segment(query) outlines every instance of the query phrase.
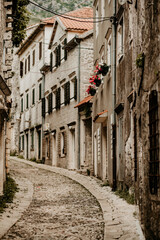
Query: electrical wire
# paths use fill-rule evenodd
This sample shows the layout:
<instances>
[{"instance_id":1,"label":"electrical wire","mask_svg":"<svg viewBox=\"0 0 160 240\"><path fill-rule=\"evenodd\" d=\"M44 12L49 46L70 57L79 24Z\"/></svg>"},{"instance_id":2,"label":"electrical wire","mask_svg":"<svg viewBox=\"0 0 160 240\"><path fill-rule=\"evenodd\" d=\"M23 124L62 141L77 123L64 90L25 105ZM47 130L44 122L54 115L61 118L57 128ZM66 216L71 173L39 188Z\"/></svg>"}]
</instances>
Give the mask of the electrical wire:
<instances>
[{"instance_id":1,"label":"electrical wire","mask_svg":"<svg viewBox=\"0 0 160 240\"><path fill-rule=\"evenodd\" d=\"M38 5L38 4L33 2L29 0L29 4L30 3L41 9L53 14L60 17L68 19L74 21L78 22L91 23L96 23L105 21L110 20L110 17L105 17L104 19L96 21L89 21L77 20L79 19L76 19L80 17L71 16L63 14L58 13L54 11L52 11L42 6ZM79 18L82 19L84 18ZM93 19L92 17L91 19Z\"/></svg>"}]
</instances>

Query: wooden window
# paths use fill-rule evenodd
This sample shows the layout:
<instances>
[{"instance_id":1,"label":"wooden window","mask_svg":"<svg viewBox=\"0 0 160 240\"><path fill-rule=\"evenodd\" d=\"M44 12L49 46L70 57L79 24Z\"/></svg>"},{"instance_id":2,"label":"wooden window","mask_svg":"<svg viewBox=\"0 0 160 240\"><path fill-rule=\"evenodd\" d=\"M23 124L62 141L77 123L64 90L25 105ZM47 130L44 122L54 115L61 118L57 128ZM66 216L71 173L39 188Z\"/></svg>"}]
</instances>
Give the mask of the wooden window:
<instances>
[{"instance_id":1,"label":"wooden window","mask_svg":"<svg viewBox=\"0 0 160 240\"><path fill-rule=\"evenodd\" d=\"M42 42L39 42L39 61L42 57Z\"/></svg>"},{"instance_id":2,"label":"wooden window","mask_svg":"<svg viewBox=\"0 0 160 240\"><path fill-rule=\"evenodd\" d=\"M149 151L150 155L149 166L149 181L150 193L156 195L158 194L159 184L160 175L159 164L159 140L158 121L159 121L158 116L158 95L156 90L155 90L153 91L152 91L149 97L149 138L150 146Z\"/></svg>"},{"instance_id":3,"label":"wooden window","mask_svg":"<svg viewBox=\"0 0 160 240\"><path fill-rule=\"evenodd\" d=\"M29 94L27 92L26 97L26 109L30 108L29 107Z\"/></svg>"},{"instance_id":4,"label":"wooden window","mask_svg":"<svg viewBox=\"0 0 160 240\"><path fill-rule=\"evenodd\" d=\"M58 45L58 64L60 67L61 63L61 45Z\"/></svg>"},{"instance_id":5,"label":"wooden window","mask_svg":"<svg viewBox=\"0 0 160 240\"><path fill-rule=\"evenodd\" d=\"M41 100L42 96L42 84L40 82L39 87L39 100Z\"/></svg>"},{"instance_id":6,"label":"wooden window","mask_svg":"<svg viewBox=\"0 0 160 240\"><path fill-rule=\"evenodd\" d=\"M52 73L53 63L53 53L51 51L50 56L50 70Z\"/></svg>"},{"instance_id":7,"label":"wooden window","mask_svg":"<svg viewBox=\"0 0 160 240\"><path fill-rule=\"evenodd\" d=\"M21 135L19 138L19 151L21 151Z\"/></svg>"},{"instance_id":8,"label":"wooden window","mask_svg":"<svg viewBox=\"0 0 160 240\"><path fill-rule=\"evenodd\" d=\"M32 64L34 67L35 63L35 50L33 50L32 55Z\"/></svg>"},{"instance_id":9,"label":"wooden window","mask_svg":"<svg viewBox=\"0 0 160 240\"><path fill-rule=\"evenodd\" d=\"M74 87L74 99L77 100L77 78L75 76Z\"/></svg>"},{"instance_id":10,"label":"wooden window","mask_svg":"<svg viewBox=\"0 0 160 240\"><path fill-rule=\"evenodd\" d=\"M42 117L45 117L45 98L42 98Z\"/></svg>"},{"instance_id":11,"label":"wooden window","mask_svg":"<svg viewBox=\"0 0 160 240\"><path fill-rule=\"evenodd\" d=\"M48 97L48 112L49 114L52 113L52 107L53 97L51 96L53 96L51 92Z\"/></svg>"},{"instance_id":12,"label":"wooden window","mask_svg":"<svg viewBox=\"0 0 160 240\"><path fill-rule=\"evenodd\" d=\"M23 76L23 61L20 61L20 75L22 79Z\"/></svg>"},{"instance_id":13,"label":"wooden window","mask_svg":"<svg viewBox=\"0 0 160 240\"><path fill-rule=\"evenodd\" d=\"M35 103L35 89L32 89L32 105L36 104Z\"/></svg>"},{"instance_id":14,"label":"wooden window","mask_svg":"<svg viewBox=\"0 0 160 240\"><path fill-rule=\"evenodd\" d=\"M21 112L23 112L23 96L21 99Z\"/></svg>"},{"instance_id":15,"label":"wooden window","mask_svg":"<svg viewBox=\"0 0 160 240\"><path fill-rule=\"evenodd\" d=\"M28 71L30 71L30 54L28 57Z\"/></svg>"},{"instance_id":16,"label":"wooden window","mask_svg":"<svg viewBox=\"0 0 160 240\"><path fill-rule=\"evenodd\" d=\"M64 99L65 105L69 104L70 102L70 82L68 82L65 84L64 91Z\"/></svg>"},{"instance_id":17,"label":"wooden window","mask_svg":"<svg viewBox=\"0 0 160 240\"><path fill-rule=\"evenodd\" d=\"M34 130L32 130L31 133L31 150L34 150Z\"/></svg>"},{"instance_id":18,"label":"wooden window","mask_svg":"<svg viewBox=\"0 0 160 240\"><path fill-rule=\"evenodd\" d=\"M27 58L25 61L25 75L27 72Z\"/></svg>"},{"instance_id":19,"label":"wooden window","mask_svg":"<svg viewBox=\"0 0 160 240\"><path fill-rule=\"evenodd\" d=\"M22 137L22 150L24 150L24 134Z\"/></svg>"},{"instance_id":20,"label":"wooden window","mask_svg":"<svg viewBox=\"0 0 160 240\"><path fill-rule=\"evenodd\" d=\"M58 67L58 48L56 48L55 51L55 66Z\"/></svg>"},{"instance_id":21,"label":"wooden window","mask_svg":"<svg viewBox=\"0 0 160 240\"><path fill-rule=\"evenodd\" d=\"M60 97L61 93L60 95L61 91L61 90L59 87L56 92L56 108L57 110L60 109L61 99Z\"/></svg>"},{"instance_id":22,"label":"wooden window","mask_svg":"<svg viewBox=\"0 0 160 240\"><path fill-rule=\"evenodd\" d=\"M67 49L65 48L67 44L67 38L65 38L64 41L64 56L65 62L67 59Z\"/></svg>"}]
</instances>

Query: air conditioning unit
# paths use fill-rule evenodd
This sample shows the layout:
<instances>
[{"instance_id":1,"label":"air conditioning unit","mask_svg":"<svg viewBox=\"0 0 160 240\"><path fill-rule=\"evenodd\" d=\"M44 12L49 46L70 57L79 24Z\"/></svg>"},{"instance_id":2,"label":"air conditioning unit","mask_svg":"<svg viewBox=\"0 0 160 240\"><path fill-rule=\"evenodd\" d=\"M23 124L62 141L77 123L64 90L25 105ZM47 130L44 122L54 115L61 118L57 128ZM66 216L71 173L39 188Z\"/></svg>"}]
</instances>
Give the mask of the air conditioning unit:
<instances>
[{"instance_id":1,"label":"air conditioning unit","mask_svg":"<svg viewBox=\"0 0 160 240\"><path fill-rule=\"evenodd\" d=\"M43 131L45 131L45 132L50 130L50 123L45 123L44 126Z\"/></svg>"}]
</instances>

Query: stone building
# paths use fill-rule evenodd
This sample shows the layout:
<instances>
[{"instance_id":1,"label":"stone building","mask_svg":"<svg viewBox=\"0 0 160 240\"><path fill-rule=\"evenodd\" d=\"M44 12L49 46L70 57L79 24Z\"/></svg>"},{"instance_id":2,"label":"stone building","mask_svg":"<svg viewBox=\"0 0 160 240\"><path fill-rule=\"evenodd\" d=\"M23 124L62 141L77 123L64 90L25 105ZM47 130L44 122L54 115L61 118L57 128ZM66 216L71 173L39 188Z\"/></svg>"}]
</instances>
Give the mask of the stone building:
<instances>
[{"instance_id":1,"label":"stone building","mask_svg":"<svg viewBox=\"0 0 160 240\"><path fill-rule=\"evenodd\" d=\"M9 113L10 101L9 97L11 93L11 92L8 86L10 86L10 82L12 75L12 66L11 68L12 62L12 17L11 19L12 13L12 2L4 1L0 0L0 33L1 31L0 38L0 195L4 194L3 193L3 187L6 177L7 167L8 169L7 160L9 155L10 135L10 127L8 121Z\"/></svg>"},{"instance_id":2,"label":"stone building","mask_svg":"<svg viewBox=\"0 0 160 240\"><path fill-rule=\"evenodd\" d=\"M18 64L18 76L18 81L17 85L14 90L17 94L19 99L16 98L16 94L14 94L15 102L15 115L13 111L14 118L12 122L13 126L12 132L14 136L13 142L12 146L13 150L17 151L16 143L18 138L19 147L19 155L27 159L35 159L41 161L42 159L42 127L43 123L42 114L42 101L44 84L41 69L45 64L49 64L49 52L48 47L51 35L54 19L54 17L46 19L38 24L28 28L27 37L16 52L18 56L17 60ZM18 100L18 104L16 104L17 100Z\"/></svg>"},{"instance_id":3,"label":"stone building","mask_svg":"<svg viewBox=\"0 0 160 240\"><path fill-rule=\"evenodd\" d=\"M93 12L92 8L88 8L84 8L73 11L68 14L67 18L62 17L57 17L54 25L49 47L51 50L51 59L50 66L44 68L45 90L44 96L45 94L44 102L45 106L43 115L45 120L44 129L44 155L45 163L60 167L71 169L90 169L92 164L91 141L91 135L92 123L91 119L85 117L82 121L78 111L78 110L75 106L85 98L86 94L86 89L88 85L88 80L92 71L93 65L93 24L92 22ZM86 16L92 20L88 21L79 22L79 17L85 18Z\"/></svg>"},{"instance_id":4,"label":"stone building","mask_svg":"<svg viewBox=\"0 0 160 240\"><path fill-rule=\"evenodd\" d=\"M159 103L160 51L160 23L159 19L160 11L160 2L157 0L151 2L147 1L123 1L108 1L102 1L94 0L94 17L108 17L103 22L95 24L94 33L94 59L95 65L102 62L107 64L107 66L111 65L106 76L103 79L102 83L97 89L96 95L93 98L93 133L92 133L94 157L94 174L102 178L106 178L113 189L119 188L134 193L136 202L139 207L140 217L145 234L147 239L160 239L160 224L159 220L160 214L160 172L159 159L160 155L159 150ZM104 117L101 123L98 120L102 114ZM108 114L104 116L104 112Z\"/></svg>"}]
</instances>

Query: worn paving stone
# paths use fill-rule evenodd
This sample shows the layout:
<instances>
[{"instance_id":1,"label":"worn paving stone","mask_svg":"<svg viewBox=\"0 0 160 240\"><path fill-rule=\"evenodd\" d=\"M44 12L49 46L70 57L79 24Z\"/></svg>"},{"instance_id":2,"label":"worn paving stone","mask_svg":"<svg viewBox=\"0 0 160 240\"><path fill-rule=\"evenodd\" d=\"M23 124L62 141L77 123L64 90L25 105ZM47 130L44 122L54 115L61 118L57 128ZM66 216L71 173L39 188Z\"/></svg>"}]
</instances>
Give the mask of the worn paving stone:
<instances>
[{"instance_id":1,"label":"worn paving stone","mask_svg":"<svg viewBox=\"0 0 160 240\"><path fill-rule=\"evenodd\" d=\"M22 215L18 222L13 226L10 229L1 239L4 240L14 239L18 240L20 239L33 240L70 240L102 240L104 232L104 224L102 211L96 199L84 188L73 180L55 173L40 169L21 163L11 161L10 163L11 175L26 178L33 183L34 191L33 198L29 207Z\"/></svg>"}]
</instances>

